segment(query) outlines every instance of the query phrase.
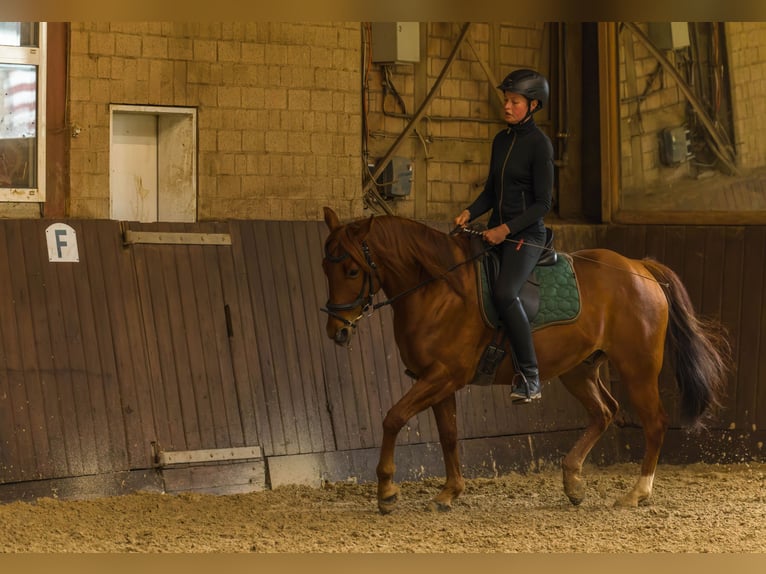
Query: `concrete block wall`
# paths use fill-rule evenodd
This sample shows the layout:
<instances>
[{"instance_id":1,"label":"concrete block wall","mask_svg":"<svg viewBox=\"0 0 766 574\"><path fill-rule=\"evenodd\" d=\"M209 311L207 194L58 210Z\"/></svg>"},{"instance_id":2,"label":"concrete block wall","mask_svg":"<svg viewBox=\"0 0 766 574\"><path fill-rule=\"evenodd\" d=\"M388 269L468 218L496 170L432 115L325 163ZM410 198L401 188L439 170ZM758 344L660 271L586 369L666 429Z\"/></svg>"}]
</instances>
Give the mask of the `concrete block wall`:
<instances>
[{"instance_id":1,"label":"concrete block wall","mask_svg":"<svg viewBox=\"0 0 766 574\"><path fill-rule=\"evenodd\" d=\"M472 23L468 37L478 56L467 42L463 43L442 85L413 134L398 150L397 155L411 159L415 165L413 190L408 198L392 200L389 204L396 214L435 221L449 220L466 206L480 191L486 176L492 138L504 125L495 87L490 83L478 58L490 66L498 82L511 70L522 67L540 68L548 64L544 58L545 24ZM390 66L390 80L404 103L404 110L390 92L383 98L384 72L379 64L371 64L366 97L368 104L367 118L369 129L368 145L370 162L383 157L415 113L441 72L458 37L460 23L430 22L420 24L425 38L421 45L421 58L419 63L399 63Z\"/></svg>"},{"instance_id":2,"label":"concrete block wall","mask_svg":"<svg viewBox=\"0 0 766 574\"><path fill-rule=\"evenodd\" d=\"M738 165L743 168L750 169L766 167L766 141L762 136L766 126L766 55L766 22L726 22L725 27L729 60L733 121Z\"/></svg>"},{"instance_id":3,"label":"concrete block wall","mask_svg":"<svg viewBox=\"0 0 766 574\"><path fill-rule=\"evenodd\" d=\"M198 113L198 219L251 218L285 220L320 219L322 205L331 204L344 219L366 214L361 191L364 161L383 157L441 72L459 32L459 22L422 22L421 59L419 63L392 65L391 78L405 105L403 110L390 93L383 102L382 69L375 64L370 65L366 92L362 95L364 22L288 23L72 22L70 35L68 127L79 132L70 142L68 216L88 218L109 218L109 104L122 104L197 107ZM486 175L491 138L503 125L495 88L490 84L478 58L488 64L498 80L515 67L532 67L548 72L549 27L542 23L472 23L469 37L479 56L465 43L442 86L416 130L397 152L416 164L411 196L388 203L396 214L430 220L449 220L478 193ZM686 104L679 89L665 73L641 104L640 117L631 99L643 91L657 64L641 44L632 38L632 78L629 82L622 46L620 68L622 188L642 188L683 174L660 165L657 130L683 124ZM766 122L761 111L766 103L766 23L730 22L725 24L736 150L741 168L766 167L766 144L759 136ZM41 217L39 204L0 204L0 217ZM363 118L367 119L367 159L363 155ZM536 117L552 137L549 119L542 113ZM631 35L623 30L620 43Z\"/></svg>"},{"instance_id":4,"label":"concrete block wall","mask_svg":"<svg viewBox=\"0 0 766 574\"><path fill-rule=\"evenodd\" d=\"M138 22L71 23L70 50L70 123L81 130L71 145L71 196L68 207L71 217L109 218L109 104L124 104L197 107L198 111L198 220L233 218L288 220L320 219L322 204L331 203L344 218L362 214L360 146L361 120L359 91L360 23L314 23L238 22L220 23Z\"/></svg>"},{"instance_id":5,"label":"concrete block wall","mask_svg":"<svg viewBox=\"0 0 766 574\"><path fill-rule=\"evenodd\" d=\"M663 128L682 126L686 123L686 99L674 81L667 73L656 79L647 97L638 104L635 97L641 96L657 66L657 61L628 30L622 30L620 38L620 72L619 95L620 99L621 179L623 190L642 189L659 182L667 183L675 178L693 174L689 164L683 164L678 167L666 167L660 162L658 136ZM737 165L747 171L766 167L766 140L759 136L766 128L766 118L762 112L766 107L766 22L725 22L724 27L726 61L730 86L731 110ZM668 51L667 56L673 61L676 54ZM640 24L641 29L647 32L648 24ZM683 70L682 62L678 60L679 70Z\"/></svg>"},{"instance_id":6,"label":"concrete block wall","mask_svg":"<svg viewBox=\"0 0 766 574\"><path fill-rule=\"evenodd\" d=\"M620 32L619 45L619 85L621 181L623 190L642 189L652 184L689 173L689 164L683 164L678 168L664 166L660 159L659 136L662 129L680 127L685 123L686 100L671 76L658 68L659 63L639 40L626 28ZM643 32L647 34L648 24L638 24ZM667 52L667 56L673 61L675 56L674 52Z\"/></svg>"}]
</instances>

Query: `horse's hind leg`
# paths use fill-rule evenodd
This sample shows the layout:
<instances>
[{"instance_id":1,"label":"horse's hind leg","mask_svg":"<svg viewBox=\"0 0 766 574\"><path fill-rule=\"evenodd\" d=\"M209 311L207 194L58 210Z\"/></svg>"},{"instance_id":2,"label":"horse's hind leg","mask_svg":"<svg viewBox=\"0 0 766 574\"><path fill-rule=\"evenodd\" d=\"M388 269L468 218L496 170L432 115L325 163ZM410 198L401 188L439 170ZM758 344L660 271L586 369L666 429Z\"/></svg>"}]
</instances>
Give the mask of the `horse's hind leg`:
<instances>
[{"instance_id":1,"label":"horse's hind leg","mask_svg":"<svg viewBox=\"0 0 766 574\"><path fill-rule=\"evenodd\" d=\"M642 463L640 477L632 489L625 495L615 502L615 506L622 507L635 507L641 502L649 498L652 491L653 483L660 452L668 425L668 418L662 406L659 395L658 374L652 377L627 377L622 374L620 380L626 389L631 402L639 417L644 431L645 451Z\"/></svg>"},{"instance_id":2,"label":"horse's hind leg","mask_svg":"<svg viewBox=\"0 0 766 574\"><path fill-rule=\"evenodd\" d=\"M450 510L452 501L464 491L465 483L460 470L457 442L456 401L454 393L442 401L432 406L433 411L436 421L443 453L446 475L446 481L440 493L435 497L430 506L431 510Z\"/></svg>"},{"instance_id":3,"label":"horse's hind leg","mask_svg":"<svg viewBox=\"0 0 766 574\"><path fill-rule=\"evenodd\" d=\"M576 397L584 406L589 416L589 423L584 433L564 458L562 464L564 490L573 505L579 505L585 497L585 486L582 476L582 468L585 459L600 438L607 429L618 409L618 404L603 384L599 374L599 366L603 362L603 358L595 362L585 362L559 377L562 382L572 395Z\"/></svg>"}]
</instances>

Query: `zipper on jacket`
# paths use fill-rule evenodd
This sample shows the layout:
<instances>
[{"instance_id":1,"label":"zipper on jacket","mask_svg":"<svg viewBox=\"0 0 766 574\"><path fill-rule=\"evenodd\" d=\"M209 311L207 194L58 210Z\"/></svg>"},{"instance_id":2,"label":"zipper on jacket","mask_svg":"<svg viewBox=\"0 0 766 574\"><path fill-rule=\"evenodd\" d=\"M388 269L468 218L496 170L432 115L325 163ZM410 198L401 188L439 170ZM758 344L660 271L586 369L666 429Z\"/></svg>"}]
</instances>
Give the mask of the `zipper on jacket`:
<instances>
[{"instance_id":1,"label":"zipper on jacket","mask_svg":"<svg viewBox=\"0 0 766 574\"><path fill-rule=\"evenodd\" d=\"M498 212L500 221L499 225L502 225L503 223L502 203L504 191L504 182L505 168L511 152L514 146L517 136L516 132L513 132L513 138L508 150L504 161L501 170L501 187L499 196L498 207ZM522 190L522 197L524 204L525 202Z\"/></svg>"}]
</instances>

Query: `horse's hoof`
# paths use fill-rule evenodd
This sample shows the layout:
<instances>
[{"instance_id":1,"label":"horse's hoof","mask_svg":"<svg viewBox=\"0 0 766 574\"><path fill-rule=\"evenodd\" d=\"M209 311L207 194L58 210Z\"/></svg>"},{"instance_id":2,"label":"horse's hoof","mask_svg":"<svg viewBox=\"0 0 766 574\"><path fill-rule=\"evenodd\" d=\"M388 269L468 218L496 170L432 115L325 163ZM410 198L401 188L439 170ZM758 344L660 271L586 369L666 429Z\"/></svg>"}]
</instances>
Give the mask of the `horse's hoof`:
<instances>
[{"instance_id":1,"label":"horse's hoof","mask_svg":"<svg viewBox=\"0 0 766 574\"><path fill-rule=\"evenodd\" d=\"M617 499L614 503L613 507L623 509L638 508L638 501L633 496L628 495L621 498Z\"/></svg>"},{"instance_id":2,"label":"horse's hoof","mask_svg":"<svg viewBox=\"0 0 766 574\"><path fill-rule=\"evenodd\" d=\"M584 498L584 496L568 496L569 501L570 501L573 506L578 506L583 502Z\"/></svg>"},{"instance_id":3,"label":"horse's hoof","mask_svg":"<svg viewBox=\"0 0 766 574\"><path fill-rule=\"evenodd\" d=\"M448 512L452 510L451 504L447 503L440 502L436 500L432 500L428 505L427 509L431 512Z\"/></svg>"},{"instance_id":4,"label":"horse's hoof","mask_svg":"<svg viewBox=\"0 0 766 574\"><path fill-rule=\"evenodd\" d=\"M391 513L395 508L398 501L398 494L395 494L387 498L379 500L378 503L379 512L384 515Z\"/></svg>"}]
</instances>

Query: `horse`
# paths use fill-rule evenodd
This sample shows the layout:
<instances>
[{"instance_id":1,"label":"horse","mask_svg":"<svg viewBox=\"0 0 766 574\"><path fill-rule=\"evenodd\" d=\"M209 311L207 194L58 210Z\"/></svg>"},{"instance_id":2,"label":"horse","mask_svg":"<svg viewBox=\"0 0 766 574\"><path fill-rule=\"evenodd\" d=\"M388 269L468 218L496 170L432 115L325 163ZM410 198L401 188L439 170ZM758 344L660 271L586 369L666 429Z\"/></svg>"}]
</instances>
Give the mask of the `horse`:
<instances>
[{"instance_id":1,"label":"horse","mask_svg":"<svg viewBox=\"0 0 766 574\"><path fill-rule=\"evenodd\" d=\"M589 418L584 432L561 460L564 492L574 506L586 497L582 463L618 413L619 405L600 377L601 367L608 360L610 369L615 369L642 426L645 448L639 476L633 487L615 501L615 507L636 507L651 496L660 451L669 423L659 392L659 376L667 353L674 363L674 375L678 386L682 424L689 429L702 430L722 403L731 354L724 327L718 320L698 315L680 278L672 269L652 258L630 259L612 250L597 248L570 253L579 286L582 307L575 320L534 330L533 341L537 353L541 382L557 378L586 409ZM394 481L396 436L409 419L428 408L433 410L443 454L446 481L428 506L434 510L449 510L465 488L457 451L456 392L471 382L483 352L497 332L482 318L477 301L479 290L469 237L460 233L446 233L416 220L387 214L341 223L333 209L324 207L324 220L329 230L324 247L323 269L328 281L326 335L339 345L348 347L358 320L384 303L392 306L395 340L404 366L415 382L390 409L383 420L383 437L376 469L378 509L383 515L395 510L400 490ZM516 372L509 352L498 367L495 384L510 384ZM380 290L389 299L373 304L373 298Z\"/></svg>"}]
</instances>

